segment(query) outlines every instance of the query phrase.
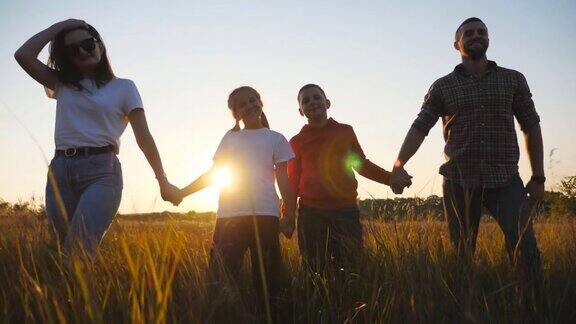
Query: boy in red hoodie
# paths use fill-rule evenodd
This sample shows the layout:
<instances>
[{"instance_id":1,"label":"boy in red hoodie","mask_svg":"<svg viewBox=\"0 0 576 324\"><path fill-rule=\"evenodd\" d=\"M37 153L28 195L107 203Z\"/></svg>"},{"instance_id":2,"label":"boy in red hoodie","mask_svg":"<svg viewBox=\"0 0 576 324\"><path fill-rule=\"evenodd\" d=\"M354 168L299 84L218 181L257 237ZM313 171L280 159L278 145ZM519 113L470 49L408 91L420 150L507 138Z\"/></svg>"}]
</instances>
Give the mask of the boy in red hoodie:
<instances>
[{"instance_id":1,"label":"boy in red hoodie","mask_svg":"<svg viewBox=\"0 0 576 324\"><path fill-rule=\"evenodd\" d=\"M331 104L324 92L318 85L308 84L301 88L298 94L299 111L309 122L289 141L296 156L288 163L288 177L296 195L299 199L298 218L298 229L299 247L305 263L317 272L325 270L328 265L337 269L345 268L355 263L354 258L362 254L362 229L359 219L359 210L357 204L357 182L354 175L354 170L364 177L386 185L390 185L390 173L367 159L351 126L339 123L326 115ZM406 186L411 184L411 178L406 172L401 179Z\"/></svg>"}]
</instances>

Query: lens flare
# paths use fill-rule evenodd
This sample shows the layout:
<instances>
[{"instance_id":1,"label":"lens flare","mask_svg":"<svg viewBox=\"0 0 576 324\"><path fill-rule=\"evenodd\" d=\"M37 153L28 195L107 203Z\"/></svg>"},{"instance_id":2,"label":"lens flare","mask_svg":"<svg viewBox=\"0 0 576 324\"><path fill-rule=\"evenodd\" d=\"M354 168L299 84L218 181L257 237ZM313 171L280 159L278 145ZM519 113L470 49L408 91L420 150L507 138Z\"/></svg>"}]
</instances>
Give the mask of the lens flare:
<instances>
[{"instance_id":1,"label":"lens flare","mask_svg":"<svg viewBox=\"0 0 576 324\"><path fill-rule=\"evenodd\" d=\"M230 168L226 166L220 166L214 171L212 181L213 179L213 184L220 190L222 190L230 187L233 181L233 176L232 172Z\"/></svg>"},{"instance_id":2,"label":"lens flare","mask_svg":"<svg viewBox=\"0 0 576 324\"><path fill-rule=\"evenodd\" d=\"M344 161L346 168L349 172L354 172L351 170L359 170L362 166L362 161L361 157L357 154L353 152L349 152L346 156Z\"/></svg>"}]
</instances>

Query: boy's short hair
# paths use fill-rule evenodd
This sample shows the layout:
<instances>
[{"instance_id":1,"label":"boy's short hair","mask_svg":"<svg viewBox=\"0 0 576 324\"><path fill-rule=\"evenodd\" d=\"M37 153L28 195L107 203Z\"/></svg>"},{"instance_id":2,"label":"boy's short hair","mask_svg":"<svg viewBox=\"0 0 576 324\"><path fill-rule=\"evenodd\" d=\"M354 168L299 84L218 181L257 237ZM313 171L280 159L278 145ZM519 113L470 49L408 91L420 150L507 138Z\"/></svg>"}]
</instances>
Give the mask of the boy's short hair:
<instances>
[{"instance_id":1,"label":"boy's short hair","mask_svg":"<svg viewBox=\"0 0 576 324\"><path fill-rule=\"evenodd\" d=\"M306 90L310 88L318 88L326 99L326 95L324 91L319 85L315 84L306 84L300 89L298 93L297 100L299 101L300 96L303 91Z\"/></svg>"}]
</instances>

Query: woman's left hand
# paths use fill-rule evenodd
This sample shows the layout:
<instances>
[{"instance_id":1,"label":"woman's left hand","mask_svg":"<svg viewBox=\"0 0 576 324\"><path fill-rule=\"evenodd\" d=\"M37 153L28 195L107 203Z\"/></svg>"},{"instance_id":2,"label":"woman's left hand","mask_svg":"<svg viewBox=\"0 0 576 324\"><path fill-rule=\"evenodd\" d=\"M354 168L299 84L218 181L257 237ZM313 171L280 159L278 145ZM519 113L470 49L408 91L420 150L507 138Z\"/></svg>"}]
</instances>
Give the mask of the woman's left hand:
<instances>
[{"instance_id":1,"label":"woman's left hand","mask_svg":"<svg viewBox=\"0 0 576 324\"><path fill-rule=\"evenodd\" d=\"M178 206L181 202L183 198L183 196L180 189L177 187L166 181L160 183L160 187L161 195L164 201L168 201L172 203L174 206Z\"/></svg>"}]
</instances>

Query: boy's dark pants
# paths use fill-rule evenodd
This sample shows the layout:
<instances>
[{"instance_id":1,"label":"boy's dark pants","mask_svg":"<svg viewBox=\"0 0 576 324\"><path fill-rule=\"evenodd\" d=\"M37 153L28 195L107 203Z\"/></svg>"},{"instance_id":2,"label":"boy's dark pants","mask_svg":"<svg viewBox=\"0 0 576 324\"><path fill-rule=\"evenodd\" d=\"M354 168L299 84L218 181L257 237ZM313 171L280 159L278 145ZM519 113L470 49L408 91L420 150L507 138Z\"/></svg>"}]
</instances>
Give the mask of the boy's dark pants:
<instances>
[{"instance_id":1,"label":"boy's dark pants","mask_svg":"<svg viewBox=\"0 0 576 324\"><path fill-rule=\"evenodd\" d=\"M270 216L238 216L240 217L217 218L210 257L210 273L217 284L215 289L222 289L221 283L226 282L236 288L240 271L246 251L250 250L252 277L253 283L259 302L262 311L264 311L266 296L273 313L280 291L281 257L279 241L279 222L278 217ZM264 289L263 281L267 285Z\"/></svg>"},{"instance_id":2,"label":"boy's dark pants","mask_svg":"<svg viewBox=\"0 0 576 324\"><path fill-rule=\"evenodd\" d=\"M443 185L443 201L452 243L463 261L470 260L474 252L480 219L482 206L486 207L497 221L504 234L506 246L511 261L519 275L521 293L524 303L541 303L542 293L542 274L540 257L530 217L532 206L528 201L526 191L518 174L511 179L509 183L502 187L496 188L464 188L454 181L445 178Z\"/></svg>"},{"instance_id":3,"label":"boy's dark pants","mask_svg":"<svg viewBox=\"0 0 576 324\"><path fill-rule=\"evenodd\" d=\"M361 254L363 241L362 236L362 227L359 218L359 209L355 207L331 211L326 211L300 205L298 217L298 232L299 248L304 261L306 265L316 272L321 272L328 269L353 269L357 266L358 258Z\"/></svg>"}]
</instances>

